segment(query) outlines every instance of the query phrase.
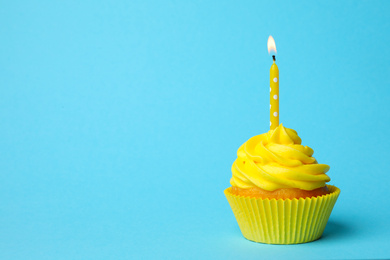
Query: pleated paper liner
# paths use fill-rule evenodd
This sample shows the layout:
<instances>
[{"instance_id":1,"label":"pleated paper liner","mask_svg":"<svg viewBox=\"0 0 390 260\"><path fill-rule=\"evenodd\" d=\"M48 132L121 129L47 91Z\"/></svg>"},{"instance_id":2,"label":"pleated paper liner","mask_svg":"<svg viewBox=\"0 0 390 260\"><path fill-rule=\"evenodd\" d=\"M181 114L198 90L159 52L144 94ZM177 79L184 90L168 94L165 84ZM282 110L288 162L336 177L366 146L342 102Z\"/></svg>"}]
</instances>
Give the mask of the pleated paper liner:
<instances>
[{"instance_id":1,"label":"pleated paper liner","mask_svg":"<svg viewBox=\"0 0 390 260\"><path fill-rule=\"evenodd\" d=\"M340 193L340 189L331 185L327 185L331 194L316 197L295 199L278 199L262 199L239 196L230 193L231 188L227 188L224 192L232 209L242 233L245 238L252 241L270 244L294 244L310 242L320 238L324 230L333 208Z\"/></svg>"}]
</instances>

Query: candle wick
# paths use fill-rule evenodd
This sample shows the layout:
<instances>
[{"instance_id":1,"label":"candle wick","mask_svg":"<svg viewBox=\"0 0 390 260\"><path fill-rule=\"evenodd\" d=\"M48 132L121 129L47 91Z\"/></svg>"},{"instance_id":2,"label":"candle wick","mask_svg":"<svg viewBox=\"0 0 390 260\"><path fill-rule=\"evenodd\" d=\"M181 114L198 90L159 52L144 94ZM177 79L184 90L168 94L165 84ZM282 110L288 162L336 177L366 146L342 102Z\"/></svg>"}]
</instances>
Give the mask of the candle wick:
<instances>
[{"instance_id":1,"label":"candle wick","mask_svg":"<svg viewBox=\"0 0 390 260\"><path fill-rule=\"evenodd\" d=\"M275 55L272 55L273 61L276 61Z\"/></svg>"}]
</instances>

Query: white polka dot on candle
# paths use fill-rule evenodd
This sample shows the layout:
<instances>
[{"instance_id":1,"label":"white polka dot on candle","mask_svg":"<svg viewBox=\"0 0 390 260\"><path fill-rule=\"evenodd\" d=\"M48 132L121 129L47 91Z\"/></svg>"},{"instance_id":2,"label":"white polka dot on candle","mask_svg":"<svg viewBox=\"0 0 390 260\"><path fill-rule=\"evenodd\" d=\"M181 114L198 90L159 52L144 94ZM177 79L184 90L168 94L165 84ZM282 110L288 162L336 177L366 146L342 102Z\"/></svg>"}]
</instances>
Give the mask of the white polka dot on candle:
<instances>
[{"instance_id":1,"label":"white polka dot on candle","mask_svg":"<svg viewBox=\"0 0 390 260\"><path fill-rule=\"evenodd\" d=\"M270 110L271 108L271 103L270 105Z\"/></svg>"},{"instance_id":2,"label":"white polka dot on candle","mask_svg":"<svg viewBox=\"0 0 390 260\"><path fill-rule=\"evenodd\" d=\"M273 80L275 83L279 80L275 77Z\"/></svg>"},{"instance_id":3,"label":"white polka dot on candle","mask_svg":"<svg viewBox=\"0 0 390 260\"><path fill-rule=\"evenodd\" d=\"M271 86L270 88L270 93L271 91Z\"/></svg>"},{"instance_id":4,"label":"white polka dot on candle","mask_svg":"<svg viewBox=\"0 0 390 260\"><path fill-rule=\"evenodd\" d=\"M278 97L279 96L275 95L272 97L276 100Z\"/></svg>"},{"instance_id":5,"label":"white polka dot on candle","mask_svg":"<svg viewBox=\"0 0 390 260\"><path fill-rule=\"evenodd\" d=\"M272 122L270 122L270 127L272 124Z\"/></svg>"},{"instance_id":6,"label":"white polka dot on candle","mask_svg":"<svg viewBox=\"0 0 390 260\"><path fill-rule=\"evenodd\" d=\"M278 114L279 113L275 112L273 114L275 118Z\"/></svg>"}]
</instances>

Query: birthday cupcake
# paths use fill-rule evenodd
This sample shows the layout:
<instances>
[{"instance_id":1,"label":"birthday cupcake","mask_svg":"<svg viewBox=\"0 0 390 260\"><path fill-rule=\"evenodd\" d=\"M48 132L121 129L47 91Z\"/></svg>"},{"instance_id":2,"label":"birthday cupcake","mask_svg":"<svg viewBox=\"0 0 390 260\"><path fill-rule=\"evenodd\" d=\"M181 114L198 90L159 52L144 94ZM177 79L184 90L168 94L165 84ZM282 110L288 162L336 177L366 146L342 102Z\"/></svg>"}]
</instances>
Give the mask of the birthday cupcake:
<instances>
[{"instance_id":1,"label":"birthday cupcake","mask_svg":"<svg viewBox=\"0 0 390 260\"><path fill-rule=\"evenodd\" d=\"M282 124L266 133L252 137L239 148L237 153L238 157L233 164L232 169L231 187L227 188L224 192L236 218L243 236L252 241L271 244L292 244L309 242L320 238L325 228L326 224L340 192L337 187L325 184L331 180L326 173L330 167L325 164L319 164L313 156L313 151L310 147L301 145L301 140L296 131L284 127Z\"/></svg>"}]
</instances>

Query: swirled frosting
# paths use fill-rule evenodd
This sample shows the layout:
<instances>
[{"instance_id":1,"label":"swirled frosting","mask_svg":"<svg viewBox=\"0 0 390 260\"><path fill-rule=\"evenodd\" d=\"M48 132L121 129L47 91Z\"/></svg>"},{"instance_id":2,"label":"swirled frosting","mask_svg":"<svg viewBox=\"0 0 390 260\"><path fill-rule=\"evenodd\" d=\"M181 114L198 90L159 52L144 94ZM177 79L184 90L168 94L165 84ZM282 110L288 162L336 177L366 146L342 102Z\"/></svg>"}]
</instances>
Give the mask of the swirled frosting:
<instances>
[{"instance_id":1,"label":"swirled frosting","mask_svg":"<svg viewBox=\"0 0 390 260\"><path fill-rule=\"evenodd\" d=\"M239 148L237 153L238 157L232 165L232 176L230 185L245 189L257 187L270 191L282 188L297 188L305 190L313 190L324 186L330 179L325 173L329 170L330 166L323 164L319 164L313 156L314 151L310 147L301 145L301 139L295 130L286 128L281 124L275 129L263 134L252 137Z\"/></svg>"}]
</instances>

